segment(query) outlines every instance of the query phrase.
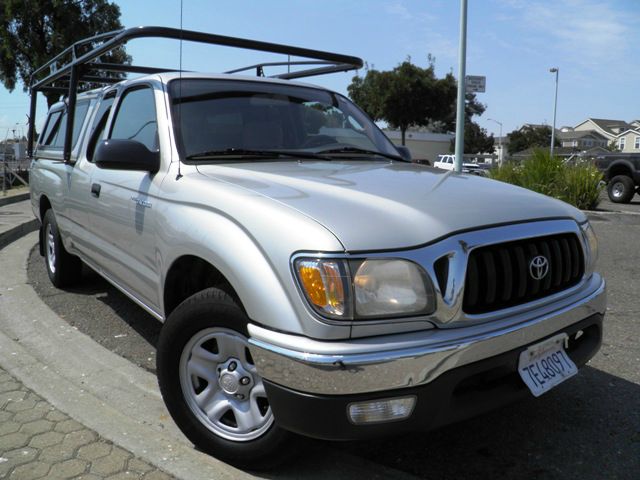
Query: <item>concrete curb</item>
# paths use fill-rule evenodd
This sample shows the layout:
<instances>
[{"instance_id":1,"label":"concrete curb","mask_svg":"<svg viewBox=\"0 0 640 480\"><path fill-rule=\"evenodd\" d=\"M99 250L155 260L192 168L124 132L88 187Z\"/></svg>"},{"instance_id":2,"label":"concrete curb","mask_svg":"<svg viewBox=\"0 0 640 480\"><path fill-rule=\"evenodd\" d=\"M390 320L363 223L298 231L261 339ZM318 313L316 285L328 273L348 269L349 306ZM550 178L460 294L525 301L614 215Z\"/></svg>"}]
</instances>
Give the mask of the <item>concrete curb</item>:
<instances>
[{"instance_id":1,"label":"concrete curb","mask_svg":"<svg viewBox=\"0 0 640 480\"><path fill-rule=\"evenodd\" d=\"M62 320L43 303L27 282L26 268L29 252L37 241L37 235L32 233L0 250L0 336L0 365L29 388L46 399L53 405L112 442L170 474L183 479L233 479L256 478L195 450L179 431L168 414L159 393L155 376L132 364L118 355L106 349ZM393 478L410 479L416 477L320 445L306 462L287 466L269 474L268 478L348 479L365 477L371 479Z\"/></svg>"},{"instance_id":2,"label":"concrete curb","mask_svg":"<svg viewBox=\"0 0 640 480\"><path fill-rule=\"evenodd\" d=\"M30 195L27 191L27 193L20 194L6 197L0 197L0 207L1 207L26 200L30 199Z\"/></svg>"},{"instance_id":3,"label":"concrete curb","mask_svg":"<svg viewBox=\"0 0 640 480\"><path fill-rule=\"evenodd\" d=\"M30 233L37 230L39 227L39 221L35 218L27 222L23 223L4 232L0 234L0 249L2 249L13 242Z\"/></svg>"},{"instance_id":4,"label":"concrete curb","mask_svg":"<svg viewBox=\"0 0 640 480\"><path fill-rule=\"evenodd\" d=\"M584 210L583 212L589 216L597 216L620 215L624 215L639 216L640 212L624 211L610 211L606 210L598 211Z\"/></svg>"}]
</instances>

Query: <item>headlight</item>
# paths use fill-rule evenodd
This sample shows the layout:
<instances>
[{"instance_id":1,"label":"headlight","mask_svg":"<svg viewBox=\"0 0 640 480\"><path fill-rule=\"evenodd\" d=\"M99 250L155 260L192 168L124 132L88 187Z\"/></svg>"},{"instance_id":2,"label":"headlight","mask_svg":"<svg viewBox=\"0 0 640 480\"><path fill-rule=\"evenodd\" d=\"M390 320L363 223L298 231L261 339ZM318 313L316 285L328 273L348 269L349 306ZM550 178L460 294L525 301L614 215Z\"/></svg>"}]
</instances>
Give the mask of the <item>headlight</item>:
<instances>
[{"instance_id":1,"label":"headlight","mask_svg":"<svg viewBox=\"0 0 640 480\"><path fill-rule=\"evenodd\" d=\"M435 309L435 297L432 284L424 270L418 265L410 261L395 259L373 259L357 260L306 258L296 259L295 270L299 283L309 303L322 315L343 320L386 318L431 314Z\"/></svg>"},{"instance_id":2,"label":"headlight","mask_svg":"<svg viewBox=\"0 0 640 480\"><path fill-rule=\"evenodd\" d=\"M414 263L402 260L365 260L358 268L353 280L355 297L355 315L366 317L379 316L393 316L413 314L427 314L433 311L434 297L433 291L424 271Z\"/></svg>"},{"instance_id":3,"label":"headlight","mask_svg":"<svg viewBox=\"0 0 640 480\"><path fill-rule=\"evenodd\" d=\"M587 258L586 265L586 271L585 273L588 278L595 270L595 266L598 256L598 242L593 228L588 221L581 225L582 232L587 244L588 250L586 253Z\"/></svg>"}]
</instances>

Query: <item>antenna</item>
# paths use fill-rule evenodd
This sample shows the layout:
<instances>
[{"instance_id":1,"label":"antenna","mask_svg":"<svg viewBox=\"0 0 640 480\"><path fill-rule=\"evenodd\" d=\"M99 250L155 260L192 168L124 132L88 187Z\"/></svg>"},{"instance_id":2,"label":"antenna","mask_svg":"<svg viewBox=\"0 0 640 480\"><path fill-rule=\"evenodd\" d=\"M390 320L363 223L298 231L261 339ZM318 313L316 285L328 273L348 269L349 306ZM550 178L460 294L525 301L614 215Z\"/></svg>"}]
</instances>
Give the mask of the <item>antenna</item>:
<instances>
[{"instance_id":1,"label":"antenna","mask_svg":"<svg viewBox=\"0 0 640 480\"><path fill-rule=\"evenodd\" d=\"M180 122L180 126L179 131L182 132L182 117L181 113L182 97L182 56L183 38L183 0L180 0L180 28L179 51L179 94L180 101L178 105L178 117ZM182 178L181 171L181 160L178 154L178 173L176 177L176 181Z\"/></svg>"}]
</instances>

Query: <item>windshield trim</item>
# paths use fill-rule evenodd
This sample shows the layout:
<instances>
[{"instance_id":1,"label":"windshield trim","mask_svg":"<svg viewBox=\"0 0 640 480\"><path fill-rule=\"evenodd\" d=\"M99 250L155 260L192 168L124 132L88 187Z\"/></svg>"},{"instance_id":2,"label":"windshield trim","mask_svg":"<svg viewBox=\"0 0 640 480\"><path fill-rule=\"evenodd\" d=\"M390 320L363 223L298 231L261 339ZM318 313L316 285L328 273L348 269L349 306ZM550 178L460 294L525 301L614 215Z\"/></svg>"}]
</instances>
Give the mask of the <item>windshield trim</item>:
<instances>
[{"instance_id":1,"label":"windshield trim","mask_svg":"<svg viewBox=\"0 0 640 480\"><path fill-rule=\"evenodd\" d=\"M264 150L254 149L229 148L219 150L202 152L190 155L185 158L188 160L196 160L197 156L205 160L210 159L223 159L235 156L242 158L260 158L267 159L271 158L282 159L280 158L304 159L320 160L327 161L332 158L313 152L290 150L292 151L283 150L263 149Z\"/></svg>"}]
</instances>

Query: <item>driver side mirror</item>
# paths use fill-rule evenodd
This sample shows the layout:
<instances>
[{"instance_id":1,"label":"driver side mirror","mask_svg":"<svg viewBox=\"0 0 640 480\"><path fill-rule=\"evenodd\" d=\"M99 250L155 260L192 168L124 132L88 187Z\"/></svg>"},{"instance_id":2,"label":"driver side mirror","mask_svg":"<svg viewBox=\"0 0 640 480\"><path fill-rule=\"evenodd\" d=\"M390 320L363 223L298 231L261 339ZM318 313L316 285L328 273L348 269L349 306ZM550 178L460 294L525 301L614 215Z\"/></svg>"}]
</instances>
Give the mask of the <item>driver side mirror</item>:
<instances>
[{"instance_id":1,"label":"driver side mirror","mask_svg":"<svg viewBox=\"0 0 640 480\"><path fill-rule=\"evenodd\" d=\"M102 169L145 171L152 173L157 173L160 167L160 153L151 151L143 144L134 140L122 139L109 139L101 142L98 146L95 152L94 157L95 164Z\"/></svg>"},{"instance_id":2,"label":"driver side mirror","mask_svg":"<svg viewBox=\"0 0 640 480\"><path fill-rule=\"evenodd\" d=\"M412 156L410 151L408 147L404 146L396 146L396 149L401 157L405 160L410 162L411 160L412 162Z\"/></svg>"}]
</instances>

